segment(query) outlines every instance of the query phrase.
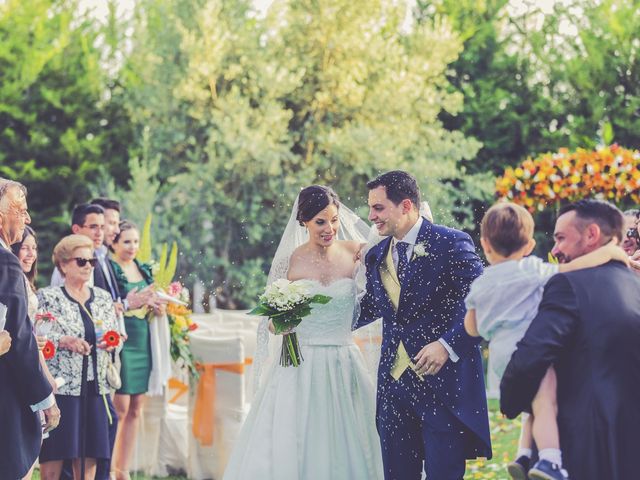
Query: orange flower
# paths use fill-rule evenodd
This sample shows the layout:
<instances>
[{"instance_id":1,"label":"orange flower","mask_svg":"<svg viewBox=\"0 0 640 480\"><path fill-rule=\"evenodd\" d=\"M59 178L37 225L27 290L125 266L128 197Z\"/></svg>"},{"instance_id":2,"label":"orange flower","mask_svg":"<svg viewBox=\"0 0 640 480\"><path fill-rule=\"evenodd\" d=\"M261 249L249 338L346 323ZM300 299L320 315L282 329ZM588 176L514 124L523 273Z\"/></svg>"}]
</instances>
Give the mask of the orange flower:
<instances>
[{"instance_id":1,"label":"orange flower","mask_svg":"<svg viewBox=\"0 0 640 480\"><path fill-rule=\"evenodd\" d=\"M171 302L169 302L167 306L167 313L171 315L178 316L182 316L191 314L191 312L189 308L185 306Z\"/></svg>"},{"instance_id":2,"label":"orange flower","mask_svg":"<svg viewBox=\"0 0 640 480\"><path fill-rule=\"evenodd\" d=\"M55 356L56 350L54 345L52 341L48 340L45 344L45 345L42 351L45 360L49 360L53 358Z\"/></svg>"},{"instance_id":3,"label":"orange flower","mask_svg":"<svg viewBox=\"0 0 640 480\"><path fill-rule=\"evenodd\" d=\"M574 152L562 147L555 153L547 153L534 158L528 158L519 166L506 168L503 176L496 179L496 195L500 198L507 198L526 207L531 211L558 204L565 201L574 201L584 197L596 195L618 203L625 199L630 199L635 203L640 197L640 152L625 149L617 145L612 146L593 151L578 148Z\"/></svg>"},{"instance_id":4,"label":"orange flower","mask_svg":"<svg viewBox=\"0 0 640 480\"><path fill-rule=\"evenodd\" d=\"M107 332L103 335L103 339L106 343L107 347L117 347L120 343L120 336L116 331L111 330Z\"/></svg>"}]
</instances>

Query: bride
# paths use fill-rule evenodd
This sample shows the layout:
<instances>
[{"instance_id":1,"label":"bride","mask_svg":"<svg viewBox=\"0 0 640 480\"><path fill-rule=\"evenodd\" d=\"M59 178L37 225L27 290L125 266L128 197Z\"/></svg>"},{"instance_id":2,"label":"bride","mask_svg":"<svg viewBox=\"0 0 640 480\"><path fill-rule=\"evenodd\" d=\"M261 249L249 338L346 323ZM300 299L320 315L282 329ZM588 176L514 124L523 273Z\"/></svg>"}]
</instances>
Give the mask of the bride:
<instances>
[{"instance_id":1,"label":"bride","mask_svg":"<svg viewBox=\"0 0 640 480\"><path fill-rule=\"evenodd\" d=\"M270 366L254 399L251 410L237 440L225 472L224 480L257 478L271 480L313 480L383 479L379 441L375 425L375 388L351 333L352 320L357 304L357 291L355 277L357 253L369 232L366 224L339 202L338 195L328 187L312 185L300 192L272 264L268 283L284 277L292 281L303 280L309 283L313 294L321 293L332 298L328 304L314 306L311 314L303 319L296 329L304 362L298 367L282 367L276 362ZM266 350L259 331L259 349ZM262 328L264 337L268 338L265 321Z\"/></svg>"}]
</instances>

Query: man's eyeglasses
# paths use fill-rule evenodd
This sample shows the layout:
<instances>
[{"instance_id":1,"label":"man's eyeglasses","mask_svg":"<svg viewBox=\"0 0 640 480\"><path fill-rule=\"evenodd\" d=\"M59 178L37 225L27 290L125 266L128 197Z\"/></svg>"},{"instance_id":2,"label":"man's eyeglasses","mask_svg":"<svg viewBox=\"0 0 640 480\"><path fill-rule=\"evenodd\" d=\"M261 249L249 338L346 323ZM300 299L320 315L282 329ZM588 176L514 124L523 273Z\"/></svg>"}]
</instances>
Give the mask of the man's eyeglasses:
<instances>
[{"instance_id":1,"label":"man's eyeglasses","mask_svg":"<svg viewBox=\"0 0 640 480\"><path fill-rule=\"evenodd\" d=\"M97 262L97 258L94 257L89 259L85 258L77 257L72 258L72 260L76 260L75 261L78 267L83 267L87 265L88 262L91 266L91 267L95 267L95 266Z\"/></svg>"},{"instance_id":2,"label":"man's eyeglasses","mask_svg":"<svg viewBox=\"0 0 640 480\"><path fill-rule=\"evenodd\" d=\"M83 228L87 228L93 231L101 230L103 231L105 230L105 226L104 225L92 224L90 225L83 225Z\"/></svg>"}]
</instances>

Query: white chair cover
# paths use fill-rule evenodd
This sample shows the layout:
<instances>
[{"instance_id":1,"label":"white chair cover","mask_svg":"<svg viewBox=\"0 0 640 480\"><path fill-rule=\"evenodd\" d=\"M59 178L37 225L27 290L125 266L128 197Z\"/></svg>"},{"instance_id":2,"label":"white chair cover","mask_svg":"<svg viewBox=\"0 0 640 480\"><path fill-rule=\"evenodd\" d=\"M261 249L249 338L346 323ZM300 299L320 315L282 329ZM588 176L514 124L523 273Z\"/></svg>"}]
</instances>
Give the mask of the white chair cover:
<instances>
[{"instance_id":1,"label":"white chair cover","mask_svg":"<svg viewBox=\"0 0 640 480\"><path fill-rule=\"evenodd\" d=\"M215 404L210 400L197 404L200 391L200 384L190 390L189 444L188 475L190 479L198 480L222 478L227 461L247 412L245 406L244 374L225 370L223 366L227 366L231 369L243 370L240 365L244 366L245 356L242 338L237 336L215 337L204 331L197 330L191 334L191 347L196 361L206 366L210 366L215 379ZM196 425L196 428L213 429L212 443L208 445L194 435L194 423L198 407L206 409L213 408L212 424ZM207 373L201 373L201 377Z\"/></svg>"}]
</instances>

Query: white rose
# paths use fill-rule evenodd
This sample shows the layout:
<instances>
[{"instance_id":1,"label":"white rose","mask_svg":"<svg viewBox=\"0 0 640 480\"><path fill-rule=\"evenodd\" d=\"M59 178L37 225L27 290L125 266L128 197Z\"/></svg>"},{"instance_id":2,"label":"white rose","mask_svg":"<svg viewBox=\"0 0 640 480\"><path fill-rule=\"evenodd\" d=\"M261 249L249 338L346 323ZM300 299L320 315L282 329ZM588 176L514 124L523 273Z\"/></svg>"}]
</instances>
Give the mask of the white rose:
<instances>
[{"instance_id":1,"label":"white rose","mask_svg":"<svg viewBox=\"0 0 640 480\"><path fill-rule=\"evenodd\" d=\"M429 254L428 253L424 244L416 244L414 247L414 254L419 257L427 256Z\"/></svg>"}]
</instances>

